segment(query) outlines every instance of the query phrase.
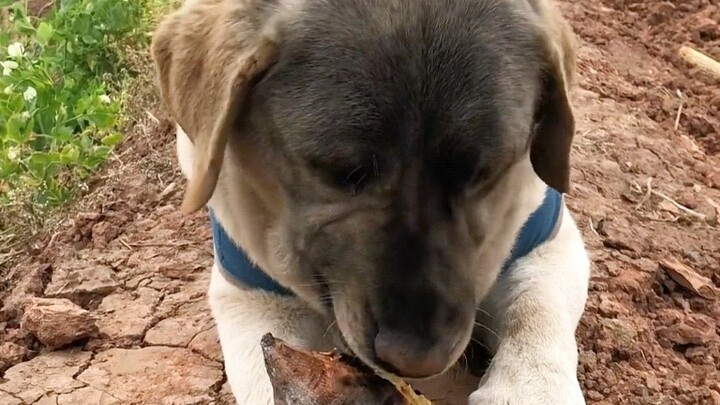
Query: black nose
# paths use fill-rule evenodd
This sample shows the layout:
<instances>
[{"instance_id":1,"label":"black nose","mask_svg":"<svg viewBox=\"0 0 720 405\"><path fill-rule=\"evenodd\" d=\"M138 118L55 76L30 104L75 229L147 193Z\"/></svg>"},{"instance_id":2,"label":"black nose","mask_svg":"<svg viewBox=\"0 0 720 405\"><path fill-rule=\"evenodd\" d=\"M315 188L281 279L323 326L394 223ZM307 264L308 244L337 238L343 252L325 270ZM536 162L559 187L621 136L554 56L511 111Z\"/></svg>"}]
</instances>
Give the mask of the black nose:
<instances>
[{"instance_id":1,"label":"black nose","mask_svg":"<svg viewBox=\"0 0 720 405\"><path fill-rule=\"evenodd\" d=\"M456 347L443 347L439 345L430 345L423 343L420 339L390 330L381 328L375 338L374 343L375 354L380 363L388 370L404 378L425 378L434 376L444 371L448 364L452 351Z\"/></svg>"}]
</instances>

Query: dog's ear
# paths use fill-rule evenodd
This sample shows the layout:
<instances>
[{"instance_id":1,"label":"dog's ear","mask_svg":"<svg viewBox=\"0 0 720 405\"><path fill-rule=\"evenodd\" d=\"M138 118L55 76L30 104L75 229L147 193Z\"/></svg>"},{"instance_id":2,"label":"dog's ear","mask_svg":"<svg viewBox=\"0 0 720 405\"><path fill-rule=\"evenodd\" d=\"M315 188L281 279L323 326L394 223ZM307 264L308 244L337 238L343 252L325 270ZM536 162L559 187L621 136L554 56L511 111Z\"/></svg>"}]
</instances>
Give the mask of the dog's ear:
<instances>
[{"instance_id":1,"label":"dog's ear","mask_svg":"<svg viewBox=\"0 0 720 405\"><path fill-rule=\"evenodd\" d=\"M247 107L247 102L253 86L275 61L277 56L277 35L270 18L266 24L262 22L264 11L257 5L263 1L215 0L196 0L188 2L160 23L154 34L151 49L156 68L162 101L179 125L192 141L195 148L193 171L186 190L181 208L183 212L190 213L202 208L213 195L222 165L228 138L237 127L237 121Z\"/></svg>"},{"instance_id":2,"label":"dog's ear","mask_svg":"<svg viewBox=\"0 0 720 405\"><path fill-rule=\"evenodd\" d=\"M537 15L543 37L545 65L542 76L542 92L538 104L535 117L535 126L530 153L531 162L535 172L547 185L563 193L568 192L570 185L570 155L575 128L574 114L569 98L569 91L574 84L575 74L576 47L574 34L568 24L550 0L531 0L530 3Z\"/></svg>"}]
</instances>

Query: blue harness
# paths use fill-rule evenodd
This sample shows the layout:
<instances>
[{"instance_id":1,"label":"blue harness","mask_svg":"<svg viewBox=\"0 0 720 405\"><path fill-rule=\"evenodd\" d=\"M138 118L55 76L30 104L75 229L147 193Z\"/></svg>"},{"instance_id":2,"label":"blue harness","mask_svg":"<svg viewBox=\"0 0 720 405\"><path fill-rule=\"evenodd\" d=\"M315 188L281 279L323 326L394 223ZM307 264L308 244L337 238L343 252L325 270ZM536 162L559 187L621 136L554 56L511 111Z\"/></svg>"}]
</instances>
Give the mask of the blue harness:
<instances>
[{"instance_id":1,"label":"blue harness","mask_svg":"<svg viewBox=\"0 0 720 405\"><path fill-rule=\"evenodd\" d=\"M220 264L230 278L244 286L255 289L259 289L283 295L293 295L291 291L282 286L251 262L245 253L238 247L233 242L210 211L210 217L213 240L215 251ZM543 202L530 216L521 229L509 256L502 268L501 272L505 273L510 270L515 261L525 256L542 243L553 237L559 227L563 206L563 196L560 192L548 187Z\"/></svg>"}]
</instances>

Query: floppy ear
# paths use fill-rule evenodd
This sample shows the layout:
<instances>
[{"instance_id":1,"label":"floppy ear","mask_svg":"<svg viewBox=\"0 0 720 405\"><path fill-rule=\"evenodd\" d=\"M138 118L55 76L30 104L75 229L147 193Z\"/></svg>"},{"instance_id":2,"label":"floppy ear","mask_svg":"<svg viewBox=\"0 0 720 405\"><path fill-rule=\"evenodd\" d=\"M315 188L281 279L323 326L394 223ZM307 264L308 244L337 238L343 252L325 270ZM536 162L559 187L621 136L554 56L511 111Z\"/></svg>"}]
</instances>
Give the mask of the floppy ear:
<instances>
[{"instance_id":1,"label":"floppy ear","mask_svg":"<svg viewBox=\"0 0 720 405\"><path fill-rule=\"evenodd\" d=\"M259 1L219 0L198 0L188 2L162 22L154 33L151 49L156 68L162 101L180 126L193 142L195 149L195 158L192 176L189 180L181 208L183 212L190 213L202 208L212 196L221 170L227 140L236 129L236 122L247 107L246 103L253 86L264 72L275 62L278 53L274 29L258 26L260 9L255 4Z\"/></svg>"},{"instance_id":2,"label":"floppy ear","mask_svg":"<svg viewBox=\"0 0 720 405\"><path fill-rule=\"evenodd\" d=\"M542 91L535 115L535 126L530 153L531 162L536 173L547 185L563 193L569 192L570 183L570 155L575 128L574 116L568 93L575 81L575 38L569 26L549 0L531 0L530 3L539 17L540 28L543 34L545 65L542 77Z\"/></svg>"}]
</instances>

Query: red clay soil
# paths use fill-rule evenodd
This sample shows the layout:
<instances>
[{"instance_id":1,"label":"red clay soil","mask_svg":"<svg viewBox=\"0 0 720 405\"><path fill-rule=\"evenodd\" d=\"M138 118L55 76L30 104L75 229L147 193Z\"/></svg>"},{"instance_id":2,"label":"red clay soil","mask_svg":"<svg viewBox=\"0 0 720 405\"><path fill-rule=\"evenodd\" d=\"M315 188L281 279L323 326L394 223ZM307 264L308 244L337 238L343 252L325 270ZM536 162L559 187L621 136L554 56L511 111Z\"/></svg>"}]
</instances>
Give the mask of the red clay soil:
<instances>
[{"instance_id":1,"label":"red clay soil","mask_svg":"<svg viewBox=\"0 0 720 405\"><path fill-rule=\"evenodd\" d=\"M594 263L588 305L577 334L580 344L579 375L589 404L720 404L720 293L720 79L687 65L676 55L680 45L690 45L720 61L720 3L716 0L637 1L633 0L567 0L560 3L580 38L579 67L581 79L574 97L578 120L578 133L574 151L574 188L567 200L581 228ZM172 125L148 118L139 123L119 153L119 160L111 162L60 230L27 247L27 254L15 265L4 270L0 287L0 405L29 404L233 404L225 379L215 331L205 299L211 255L210 235L204 213L183 217L177 210L184 184L175 161ZM46 338L36 317L52 319L56 328L84 321L95 325L75 328L83 335ZM35 297L56 298L56 307ZM76 342L50 351L65 339Z\"/></svg>"}]
</instances>

